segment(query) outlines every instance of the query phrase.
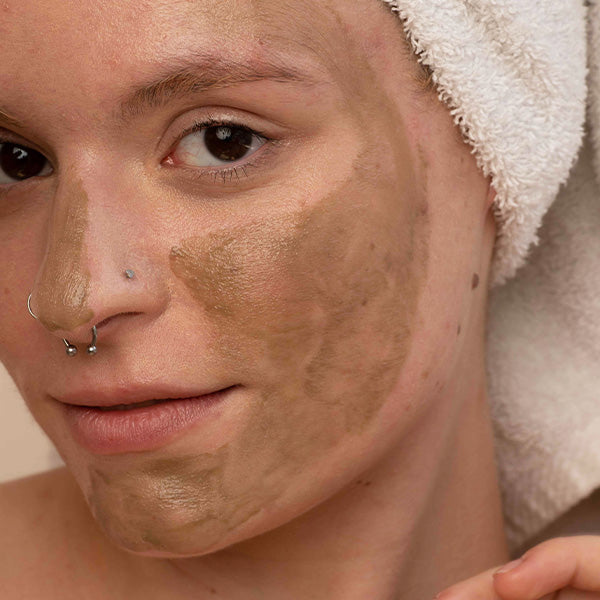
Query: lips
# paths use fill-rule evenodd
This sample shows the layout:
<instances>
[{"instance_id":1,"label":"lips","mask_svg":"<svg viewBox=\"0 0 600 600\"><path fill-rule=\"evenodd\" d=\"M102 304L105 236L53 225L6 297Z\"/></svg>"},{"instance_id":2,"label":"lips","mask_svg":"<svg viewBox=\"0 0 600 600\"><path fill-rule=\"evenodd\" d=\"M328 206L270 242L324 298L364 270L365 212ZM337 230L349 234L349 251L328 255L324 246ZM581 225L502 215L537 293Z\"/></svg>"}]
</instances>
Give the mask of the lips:
<instances>
[{"instance_id":1,"label":"lips","mask_svg":"<svg viewBox=\"0 0 600 600\"><path fill-rule=\"evenodd\" d=\"M102 411L126 411L144 408L167 402L174 399L159 399L157 400L149 400L147 401L129 404L121 404L110 406L89 407Z\"/></svg>"},{"instance_id":2,"label":"lips","mask_svg":"<svg viewBox=\"0 0 600 600\"><path fill-rule=\"evenodd\" d=\"M236 398L233 393L238 386L234 385L211 392L191 395L167 394L161 398L148 398L149 390L140 388L134 391L98 390L86 397L82 394L69 396L70 402L66 402L64 397L57 402L65 423L76 442L89 451L99 454L114 454L152 450L168 444L184 435L188 430L206 427L216 428L218 420L227 412L228 398ZM85 397L85 403L80 399Z\"/></svg>"},{"instance_id":3,"label":"lips","mask_svg":"<svg viewBox=\"0 0 600 600\"><path fill-rule=\"evenodd\" d=\"M132 410L172 401L198 398L211 395L228 390L237 386L221 386L217 385L203 388L183 388L177 385L161 384L156 385L130 384L126 386L114 385L95 385L91 382L84 388L74 388L65 393L50 393L50 398L63 404L79 407L97 409L101 411Z\"/></svg>"}]
</instances>

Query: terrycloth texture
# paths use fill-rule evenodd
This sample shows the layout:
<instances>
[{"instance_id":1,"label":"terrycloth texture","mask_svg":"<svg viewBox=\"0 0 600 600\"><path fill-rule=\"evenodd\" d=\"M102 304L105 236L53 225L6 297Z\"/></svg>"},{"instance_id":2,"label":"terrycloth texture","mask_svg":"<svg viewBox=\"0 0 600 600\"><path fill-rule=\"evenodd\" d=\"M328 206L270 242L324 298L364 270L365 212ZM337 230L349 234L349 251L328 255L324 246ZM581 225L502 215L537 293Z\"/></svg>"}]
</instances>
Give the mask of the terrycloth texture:
<instances>
[{"instance_id":1,"label":"terrycloth texture","mask_svg":"<svg viewBox=\"0 0 600 600\"><path fill-rule=\"evenodd\" d=\"M542 241L532 254L530 263L506 286L494 291L491 298L488 343L488 367L499 467L509 541L513 550L528 542L548 525L600 488L600 269L600 63L600 4L591 4L589 11L589 138L567 187L547 215L540 236Z\"/></svg>"},{"instance_id":2,"label":"terrycloth texture","mask_svg":"<svg viewBox=\"0 0 600 600\"><path fill-rule=\"evenodd\" d=\"M590 137L566 186L544 220L539 245L532 250L529 262L507 285L492 290L488 339L488 372L499 469L509 544L514 552L600 487L600 215L600 188L593 174L600 175L600 2L590 3L579 0L400 0L385 0L399 15L420 61L429 67L441 96L472 147L483 172L491 177L497 192L496 213L499 229L491 282L504 283L522 265L543 217L569 173L582 140L586 90L586 4L590 4Z\"/></svg>"},{"instance_id":3,"label":"terrycloth texture","mask_svg":"<svg viewBox=\"0 0 600 600\"><path fill-rule=\"evenodd\" d=\"M600 486L600 189L594 177L592 145L587 143L568 184L546 216L540 234L541 244L534 249L528 262L508 284L493 291L490 302L488 340L488 365L491 403L495 430L498 462L508 538L512 549L519 547Z\"/></svg>"},{"instance_id":4,"label":"terrycloth texture","mask_svg":"<svg viewBox=\"0 0 600 600\"><path fill-rule=\"evenodd\" d=\"M600 4L596 3L591 3L589 10L589 85L590 89L589 100L589 120L592 132L592 140L595 155L594 164L596 175L600 182Z\"/></svg>"},{"instance_id":5,"label":"terrycloth texture","mask_svg":"<svg viewBox=\"0 0 600 600\"><path fill-rule=\"evenodd\" d=\"M581 143L586 91L585 9L581 0L465 0L383 0L399 14L420 61L431 69L441 98L450 107L455 120L473 147L480 167L490 177L497 192L496 211L499 231L492 273L492 283L500 283L511 277L524 261L544 214L556 196L560 184L565 182Z\"/></svg>"}]
</instances>

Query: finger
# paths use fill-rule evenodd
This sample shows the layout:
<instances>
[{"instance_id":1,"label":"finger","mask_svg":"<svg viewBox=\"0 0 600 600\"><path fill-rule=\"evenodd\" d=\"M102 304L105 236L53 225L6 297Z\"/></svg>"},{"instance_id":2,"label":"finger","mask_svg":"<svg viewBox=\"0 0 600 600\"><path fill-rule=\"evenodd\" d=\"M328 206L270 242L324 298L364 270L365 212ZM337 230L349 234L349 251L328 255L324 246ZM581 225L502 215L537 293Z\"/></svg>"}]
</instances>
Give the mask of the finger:
<instances>
[{"instance_id":1,"label":"finger","mask_svg":"<svg viewBox=\"0 0 600 600\"><path fill-rule=\"evenodd\" d=\"M575 536L551 539L536 546L525 553L522 562L508 572L499 571L493 576L495 591L505 600L536 600L546 595L568 587L585 592L600 592L600 536Z\"/></svg>"},{"instance_id":2,"label":"finger","mask_svg":"<svg viewBox=\"0 0 600 600\"><path fill-rule=\"evenodd\" d=\"M436 600L501 600L494 589L493 573L498 570L498 566L469 579L454 585L446 589L436 596Z\"/></svg>"},{"instance_id":3,"label":"finger","mask_svg":"<svg viewBox=\"0 0 600 600\"><path fill-rule=\"evenodd\" d=\"M587 591L576 590L572 588L566 588L555 594L547 597L550 600L600 600L600 593Z\"/></svg>"},{"instance_id":4,"label":"finger","mask_svg":"<svg viewBox=\"0 0 600 600\"><path fill-rule=\"evenodd\" d=\"M573 588L565 588L547 595L539 600L599 600L600 596L599 592L593 592L577 590Z\"/></svg>"},{"instance_id":5,"label":"finger","mask_svg":"<svg viewBox=\"0 0 600 600\"><path fill-rule=\"evenodd\" d=\"M553 598L548 597L549 600L600 600L600 592L595 592L576 590L572 588L565 588L551 597Z\"/></svg>"}]
</instances>

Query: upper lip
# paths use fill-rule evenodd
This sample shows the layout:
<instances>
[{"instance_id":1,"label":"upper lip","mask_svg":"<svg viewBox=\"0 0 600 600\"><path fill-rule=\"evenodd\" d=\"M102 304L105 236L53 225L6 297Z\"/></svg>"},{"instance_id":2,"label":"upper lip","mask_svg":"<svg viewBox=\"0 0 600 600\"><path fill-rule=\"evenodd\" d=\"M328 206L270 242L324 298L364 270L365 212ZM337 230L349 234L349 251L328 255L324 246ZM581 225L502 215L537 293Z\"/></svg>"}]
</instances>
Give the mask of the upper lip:
<instances>
[{"instance_id":1,"label":"upper lip","mask_svg":"<svg viewBox=\"0 0 600 600\"><path fill-rule=\"evenodd\" d=\"M141 403L153 400L161 400L195 398L220 391L234 386L219 386L201 389L195 388L183 388L179 386L157 385L128 385L126 386L108 386L71 390L63 394L50 394L51 398L65 404L87 407L106 407Z\"/></svg>"}]
</instances>

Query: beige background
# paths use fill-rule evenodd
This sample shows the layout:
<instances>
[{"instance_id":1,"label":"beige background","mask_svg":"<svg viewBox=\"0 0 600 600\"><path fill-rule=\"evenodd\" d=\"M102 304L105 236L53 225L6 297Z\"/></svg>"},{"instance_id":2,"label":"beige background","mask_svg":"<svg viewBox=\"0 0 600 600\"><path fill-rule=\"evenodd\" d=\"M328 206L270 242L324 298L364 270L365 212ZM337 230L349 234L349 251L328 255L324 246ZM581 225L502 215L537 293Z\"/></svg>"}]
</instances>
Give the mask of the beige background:
<instances>
[{"instance_id":1,"label":"beige background","mask_svg":"<svg viewBox=\"0 0 600 600\"><path fill-rule=\"evenodd\" d=\"M51 443L30 414L12 381L0 363L0 406L1 410L0 427L0 482L18 478L59 466L62 462Z\"/></svg>"}]
</instances>

